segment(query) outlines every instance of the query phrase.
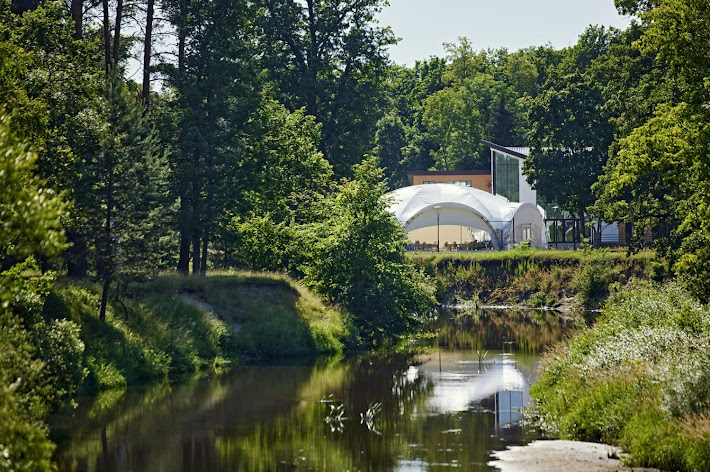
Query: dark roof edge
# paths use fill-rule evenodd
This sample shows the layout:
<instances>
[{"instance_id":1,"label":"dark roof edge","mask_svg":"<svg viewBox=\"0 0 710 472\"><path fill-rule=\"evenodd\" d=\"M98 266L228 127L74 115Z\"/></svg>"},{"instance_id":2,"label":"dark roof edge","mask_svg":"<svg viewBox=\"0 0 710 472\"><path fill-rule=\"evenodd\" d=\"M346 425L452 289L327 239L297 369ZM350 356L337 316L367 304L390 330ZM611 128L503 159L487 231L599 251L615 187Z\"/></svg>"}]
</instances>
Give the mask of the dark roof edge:
<instances>
[{"instance_id":1,"label":"dark roof edge","mask_svg":"<svg viewBox=\"0 0 710 472\"><path fill-rule=\"evenodd\" d=\"M505 153L518 158L525 159L529 156L526 155L505 147L485 140L481 140L481 143L487 146L492 149Z\"/></svg>"},{"instance_id":2,"label":"dark roof edge","mask_svg":"<svg viewBox=\"0 0 710 472\"><path fill-rule=\"evenodd\" d=\"M408 171L407 174L408 176L415 175L489 175L491 174L490 170L485 169L483 170L471 170L449 171Z\"/></svg>"}]
</instances>

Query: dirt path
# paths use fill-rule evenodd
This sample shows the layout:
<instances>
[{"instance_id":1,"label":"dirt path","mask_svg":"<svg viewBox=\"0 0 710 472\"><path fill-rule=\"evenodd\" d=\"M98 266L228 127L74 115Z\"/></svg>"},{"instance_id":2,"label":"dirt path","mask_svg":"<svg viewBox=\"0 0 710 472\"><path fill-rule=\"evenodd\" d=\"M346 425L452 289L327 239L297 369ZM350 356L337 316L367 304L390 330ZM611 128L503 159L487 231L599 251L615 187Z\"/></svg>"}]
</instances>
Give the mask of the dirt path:
<instances>
[{"instance_id":1,"label":"dirt path","mask_svg":"<svg viewBox=\"0 0 710 472\"><path fill-rule=\"evenodd\" d=\"M617 458L621 451L616 447L602 444L560 440L546 441L540 440L525 446L517 446L493 454L498 459L488 464L498 468L503 472L630 472L661 472L655 469L623 467Z\"/></svg>"}]
</instances>

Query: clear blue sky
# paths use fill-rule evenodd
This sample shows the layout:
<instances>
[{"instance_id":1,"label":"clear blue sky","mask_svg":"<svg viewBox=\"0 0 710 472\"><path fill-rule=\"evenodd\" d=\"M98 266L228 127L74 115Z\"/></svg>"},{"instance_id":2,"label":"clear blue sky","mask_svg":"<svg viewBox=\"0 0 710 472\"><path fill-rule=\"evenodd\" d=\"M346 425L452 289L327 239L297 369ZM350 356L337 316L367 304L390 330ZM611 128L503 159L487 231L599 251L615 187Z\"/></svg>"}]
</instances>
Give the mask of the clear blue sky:
<instances>
[{"instance_id":1,"label":"clear blue sky","mask_svg":"<svg viewBox=\"0 0 710 472\"><path fill-rule=\"evenodd\" d=\"M505 47L513 51L529 46L551 45L557 49L575 44L578 37L588 25L614 26L622 29L629 25L630 18L618 15L612 0L390 0L390 6L386 7L379 17L380 25L392 27L396 36L401 39L399 44L390 48L390 56L395 63L413 65L415 60L427 58L432 55L443 56L442 42L456 42L458 37L468 37L476 50Z\"/></svg>"}]
</instances>

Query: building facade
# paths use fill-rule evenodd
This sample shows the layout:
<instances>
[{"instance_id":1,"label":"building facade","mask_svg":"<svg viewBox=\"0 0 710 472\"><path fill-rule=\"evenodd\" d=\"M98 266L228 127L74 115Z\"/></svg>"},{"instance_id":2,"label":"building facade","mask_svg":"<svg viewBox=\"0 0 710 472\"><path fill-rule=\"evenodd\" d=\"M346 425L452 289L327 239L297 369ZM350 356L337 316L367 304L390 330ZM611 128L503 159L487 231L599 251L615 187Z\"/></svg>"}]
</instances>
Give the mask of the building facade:
<instances>
[{"instance_id":1,"label":"building facade","mask_svg":"<svg viewBox=\"0 0 710 472\"><path fill-rule=\"evenodd\" d=\"M483 144L490 148L491 154L492 193L503 196L512 202L530 203L544 207L543 202L538 201L537 193L527 181L522 169L524 161L529 154L529 147L507 147L483 140Z\"/></svg>"},{"instance_id":2,"label":"building facade","mask_svg":"<svg viewBox=\"0 0 710 472\"><path fill-rule=\"evenodd\" d=\"M493 185L490 171L486 170L462 170L460 171L414 171L408 172L408 177L410 185L436 184L453 184L468 187L476 188L492 194Z\"/></svg>"}]
</instances>

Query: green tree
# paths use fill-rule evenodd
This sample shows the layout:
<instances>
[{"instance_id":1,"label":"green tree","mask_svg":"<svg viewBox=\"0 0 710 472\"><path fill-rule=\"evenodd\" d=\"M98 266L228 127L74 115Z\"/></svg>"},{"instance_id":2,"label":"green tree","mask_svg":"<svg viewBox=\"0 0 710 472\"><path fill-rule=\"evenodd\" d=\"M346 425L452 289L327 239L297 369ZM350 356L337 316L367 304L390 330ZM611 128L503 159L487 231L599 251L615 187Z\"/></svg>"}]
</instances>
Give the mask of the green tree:
<instances>
[{"instance_id":1,"label":"green tree","mask_svg":"<svg viewBox=\"0 0 710 472\"><path fill-rule=\"evenodd\" d=\"M236 250L235 261L255 270L286 271L298 276L298 267L308 255L308 247L302 243L299 232L300 225L311 223L320 216L318 206L329 189L333 169L318 149L319 131L320 127L312 116L306 114L303 109L291 113L279 103L266 97L259 109L249 121L242 140L243 158L243 167L254 170L243 175L242 194L239 206L226 216L237 215L221 228L222 246L226 256Z\"/></svg>"},{"instance_id":2,"label":"green tree","mask_svg":"<svg viewBox=\"0 0 710 472\"><path fill-rule=\"evenodd\" d=\"M279 84L284 104L292 110L303 107L322 124L322 136L320 148L338 176L348 175L352 166L363 154L371 149L375 126L378 120L388 63L386 47L396 42L391 30L377 26L375 16L385 4L385 0L329 0L323 1L259 0L263 15L260 19L261 43L264 50L263 62L271 80Z\"/></svg>"},{"instance_id":3,"label":"green tree","mask_svg":"<svg viewBox=\"0 0 710 472\"><path fill-rule=\"evenodd\" d=\"M634 130L619 142L619 150L609 163L605 173L593 187L599 197L594 207L595 213L609 221L619 220L629 223L640 229L634 233L633 247L640 248L646 230L662 227L677 228L683 219L683 212L695 188L688 184L696 180L692 174L697 171L694 145L698 140L699 130L688 114L689 110L685 104L673 108L665 107L659 109L656 116Z\"/></svg>"},{"instance_id":4,"label":"green tree","mask_svg":"<svg viewBox=\"0 0 710 472\"><path fill-rule=\"evenodd\" d=\"M434 300L431 286L425 282L424 275L416 271L405 255L406 233L388 210L389 202L383 198L387 186L382 180L382 171L371 156L353 168L354 179L341 184L336 195L327 202L324 222L310 227L313 240L313 258L304 269L306 274L305 281L332 302L340 305L352 316L364 339L369 342L379 343L408 331L416 323L414 315L424 315L431 309Z\"/></svg>"},{"instance_id":5,"label":"green tree","mask_svg":"<svg viewBox=\"0 0 710 472\"><path fill-rule=\"evenodd\" d=\"M48 410L53 388L45 370L45 363L37 357L37 350L27 326L33 320L20 318L24 310L41 308L47 278L28 277L26 272L38 270L32 259L21 263L22 258L34 254L55 257L65 246L59 218L67 207L37 174L36 164L37 156L29 150L26 143L18 139L11 131L9 117L3 113L0 117L0 349L3 354L0 358L0 414L3 419L0 423L0 467L4 470L52 470L51 463L52 444L47 439L43 420Z\"/></svg>"},{"instance_id":6,"label":"green tree","mask_svg":"<svg viewBox=\"0 0 710 472\"><path fill-rule=\"evenodd\" d=\"M106 82L105 98L100 108L105 126L100 135L100 151L96 160L96 212L93 216L93 222L101 225L94 229L97 240L97 271L103 284L100 319L105 319L110 287L119 274L129 271L147 272L154 264L154 259L160 254L156 249L160 238L168 228L164 224L169 203L167 199L167 161L157 145L157 136L144 117L141 103L128 92L124 83L113 68Z\"/></svg>"},{"instance_id":7,"label":"green tree","mask_svg":"<svg viewBox=\"0 0 710 472\"><path fill-rule=\"evenodd\" d=\"M488 167L490 158L487 150L479 142L484 138L513 145L519 138L517 112L515 105L515 97L510 94L511 90L502 82L495 80L491 75L479 73L472 78L464 80L460 86L446 88L433 94L426 98L421 122L427 129L429 134L440 147L432 152L436 160L436 167L441 170L479 169Z\"/></svg>"},{"instance_id":8,"label":"green tree","mask_svg":"<svg viewBox=\"0 0 710 472\"><path fill-rule=\"evenodd\" d=\"M102 95L104 75L96 44L86 40L76 40L72 37L73 29L61 2L49 1L19 16L4 8L0 9L0 45L8 54L2 54L0 100L15 117L14 126L19 138L26 139L39 154L38 164L40 175L46 179L51 187L63 191L73 204L61 219L71 246L63 255L70 276L84 276L88 273L92 251L91 242L95 236L91 233L90 216L94 208L93 194L94 176L93 160L99 149L100 118L95 108Z\"/></svg>"},{"instance_id":9,"label":"green tree","mask_svg":"<svg viewBox=\"0 0 710 472\"><path fill-rule=\"evenodd\" d=\"M264 97L263 102L251 117L246 125L240 146L242 150L244 166L254 170L244 177L242 204L240 208L243 212L271 213L279 220L293 220L299 223L310 221L309 212L311 206L327 192L333 172L332 167L318 149L320 134L320 126L312 115L307 115L304 108L290 113L284 106L274 100Z\"/></svg>"},{"instance_id":10,"label":"green tree","mask_svg":"<svg viewBox=\"0 0 710 472\"><path fill-rule=\"evenodd\" d=\"M55 255L65 248L64 236L60 223L60 216L64 213L66 206L58 195L41 180L36 173L37 155L28 150L28 145L18 140L10 131L10 118L6 115L0 115L0 197L0 265L11 264L17 260L34 254Z\"/></svg>"},{"instance_id":11,"label":"green tree","mask_svg":"<svg viewBox=\"0 0 710 472\"><path fill-rule=\"evenodd\" d=\"M170 15L179 35L177 68L165 67L169 77L169 83L175 92L175 99L172 103L177 124L173 129L172 139L175 151L171 153L172 193L179 200L178 223L180 242L178 270L184 273L188 271L191 257L193 274L206 273L210 246L225 214L236 206L243 188L241 184L254 169L244 167L240 137L247 122L260 104L261 81L255 58L253 20L255 13L251 4L245 1L218 0L210 2L187 1L175 3L176 9Z\"/></svg>"},{"instance_id":12,"label":"green tree","mask_svg":"<svg viewBox=\"0 0 710 472\"><path fill-rule=\"evenodd\" d=\"M645 121L641 120L629 134L619 142L618 151L608 164L604 175L595 189L600 198L597 207L610 218L624 219L644 232L650 229L662 233L656 242L675 262L675 270L685 281L695 296L707 302L710 289L707 276L710 259L708 234L710 213L710 202L708 196L710 168L710 130L707 124L710 118L707 106L710 96L707 85L710 69L707 60L707 46L710 36L707 26L710 22L710 4L699 0L667 0L659 2L632 2L646 28L635 44L640 55L650 58L655 67L664 70L663 94L655 96L645 104L654 114Z\"/></svg>"},{"instance_id":13,"label":"green tree","mask_svg":"<svg viewBox=\"0 0 710 472\"><path fill-rule=\"evenodd\" d=\"M448 63L447 69L443 77L444 81L451 85L459 85L466 80L474 78L479 73L484 72L485 68L485 64L483 56L476 53L470 40L465 37L459 37L457 43L444 43L443 46L447 54L446 58Z\"/></svg>"},{"instance_id":14,"label":"green tree","mask_svg":"<svg viewBox=\"0 0 710 472\"><path fill-rule=\"evenodd\" d=\"M523 167L527 179L543 200L557 203L565 210L583 216L586 208L594 202L591 186L602 172L608 158L608 150L614 138L614 127L604 109L604 99L600 85L591 77L590 68L596 59L605 54L616 32L598 28L590 27L580 38L578 44L569 50L562 61L549 76L542 92L537 97L526 101L530 126L529 141L531 152Z\"/></svg>"},{"instance_id":15,"label":"green tree","mask_svg":"<svg viewBox=\"0 0 710 472\"><path fill-rule=\"evenodd\" d=\"M510 84L513 88L520 96L527 95L533 97L537 95L539 87L538 81L539 77L538 69L527 51L520 51L509 55L506 62L505 71L507 78L506 82Z\"/></svg>"},{"instance_id":16,"label":"green tree","mask_svg":"<svg viewBox=\"0 0 710 472\"><path fill-rule=\"evenodd\" d=\"M407 144L407 130L399 115L393 109L378 121L375 137L375 148L374 153L377 157L379 166L383 168L390 177L388 181L391 189L397 188L408 185L406 172L408 169L403 168L402 163L404 158L403 151Z\"/></svg>"},{"instance_id":17,"label":"green tree","mask_svg":"<svg viewBox=\"0 0 710 472\"><path fill-rule=\"evenodd\" d=\"M444 88L443 76L446 71L446 60L433 57L425 61L417 61L413 68L394 66L390 69L387 86L388 105L385 114L378 123L375 138L375 151L381 166L386 168L385 172L391 187L407 185L407 171L428 169L434 166L435 161L431 154L439 148L422 121L424 101L428 96Z\"/></svg>"}]
</instances>

